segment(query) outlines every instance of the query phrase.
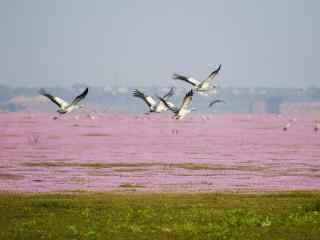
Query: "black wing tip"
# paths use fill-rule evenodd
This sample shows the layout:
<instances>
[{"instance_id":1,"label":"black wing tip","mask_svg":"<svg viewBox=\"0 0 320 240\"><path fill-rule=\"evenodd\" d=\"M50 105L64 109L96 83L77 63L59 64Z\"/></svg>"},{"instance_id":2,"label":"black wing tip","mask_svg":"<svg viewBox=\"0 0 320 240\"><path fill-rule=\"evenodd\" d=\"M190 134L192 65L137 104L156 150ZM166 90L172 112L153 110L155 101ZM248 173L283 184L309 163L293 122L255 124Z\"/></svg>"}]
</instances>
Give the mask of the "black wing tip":
<instances>
[{"instance_id":1,"label":"black wing tip","mask_svg":"<svg viewBox=\"0 0 320 240\"><path fill-rule=\"evenodd\" d=\"M134 95L140 92L138 91L140 90L135 89L132 91L133 95Z\"/></svg>"},{"instance_id":2,"label":"black wing tip","mask_svg":"<svg viewBox=\"0 0 320 240\"><path fill-rule=\"evenodd\" d=\"M176 80L179 79L184 79L186 78L182 75L174 73L172 77L172 78Z\"/></svg>"},{"instance_id":3,"label":"black wing tip","mask_svg":"<svg viewBox=\"0 0 320 240\"><path fill-rule=\"evenodd\" d=\"M133 96L136 97L144 97L144 94L140 91L138 89L134 89L133 92Z\"/></svg>"},{"instance_id":4,"label":"black wing tip","mask_svg":"<svg viewBox=\"0 0 320 240\"><path fill-rule=\"evenodd\" d=\"M218 67L218 68L215 69L215 70L210 73L209 77L216 76L214 75L218 74L222 66L221 63Z\"/></svg>"},{"instance_id":5,"label":"black wing tip","mask_svg":"<svg viewBox=\"0 0 320 240\"><path fill-rule=\"evenodd\" d=\"M220 70L222 66L222 64L219 64L218 68L214 71L214 73L218 73Z\"/></svg>"},{"instance_id":6,"label":"black wing tip","mask_svg":"<svg viewBox=\"0 0 320 240\"><path fill-rule=\"evenodd\" d=\"M44 95L48 94L46 90L44 88L40 88L38 91L38 92L40 95Z\"/></svg>"},{"instance_id":7,"label":"black wing tip","mask_svg":"<svg viewBox=\"0 0 320 240\"><path fill-rule=\"evenodd\" d=\"M87 93L88 94L89 89L87 86L86 89L78 96L80 97L84 97L82 98L86 97Z\"/></svg>"},{"instance_id":8,"label":"black wing tip","mask_svg":"<svg viewBox=\"0 0 320 240\"><path fill-rule=\"evenodd\" d=\"M192 89L186 94L187 98L189 96L193 96L193 90Z\"/></svg>"},{"instance_id":9,"label":"black wing tip","mask_svg":"<svg viewBox=\"0 0 320 240\"><path fill-rule=\"evenodd\" d=\"M87 86L86 88L80 95L76 96L71 104L76 104L87 96L89 89Z\"/></svg>"}]
</instances>

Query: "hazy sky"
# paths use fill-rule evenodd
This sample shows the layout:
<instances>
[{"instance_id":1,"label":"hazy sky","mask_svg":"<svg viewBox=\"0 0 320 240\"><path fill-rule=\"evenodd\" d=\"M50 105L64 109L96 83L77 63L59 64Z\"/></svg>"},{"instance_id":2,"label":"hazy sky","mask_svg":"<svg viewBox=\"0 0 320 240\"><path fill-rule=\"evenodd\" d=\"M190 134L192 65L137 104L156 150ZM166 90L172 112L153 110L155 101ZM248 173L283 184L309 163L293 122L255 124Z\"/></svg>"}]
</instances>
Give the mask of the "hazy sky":
<instances>
[{"instance_id":1,"label":"hazy sky","mask_svg":"<svg viewBox=\"0 0 320 240\"><path fill-rule=\"evenodd\" d=\"M197 1L143 0L16 0L1 0L0 5L0 84L29 85L70 85L77 82L89 85L105 85L118 83L122 85L170 85L174 82L171 78L173 73L191 75L201 80L221 63L222 69L218 77L221 86L250 86L303 87L311 85L320 85L319 71L320 67L320 1L316 0L201 0Z\"/></svg>"}]
</instances>

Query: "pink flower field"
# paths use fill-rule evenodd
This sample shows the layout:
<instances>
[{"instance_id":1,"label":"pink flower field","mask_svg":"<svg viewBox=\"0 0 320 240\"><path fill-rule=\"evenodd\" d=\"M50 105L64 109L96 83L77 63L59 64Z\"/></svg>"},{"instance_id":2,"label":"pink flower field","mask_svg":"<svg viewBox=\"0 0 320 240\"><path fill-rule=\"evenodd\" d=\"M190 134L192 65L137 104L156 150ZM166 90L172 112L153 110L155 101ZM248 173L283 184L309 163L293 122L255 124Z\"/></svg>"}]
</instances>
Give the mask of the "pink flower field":
<instances>
[{"instance_id":1,"label":"pink flower field","mask_svg":"<svg viewBox=\"0 0 320 240\"><path fill-rule=\"evenodd\" d=\"M233 192L309 190L320 190L320 133L313 130L313 122L311 118L297 119L286 132L281 130L288 120L274 115L204 115L194 114L181 121L172 120L169 115L101 115L92 120L84 116L76 119L71 115L54 121L50 114L0 113L0 191L29 192L99 191L178 192L207 192L222 191Z\"/></svg>"}]
</instances>

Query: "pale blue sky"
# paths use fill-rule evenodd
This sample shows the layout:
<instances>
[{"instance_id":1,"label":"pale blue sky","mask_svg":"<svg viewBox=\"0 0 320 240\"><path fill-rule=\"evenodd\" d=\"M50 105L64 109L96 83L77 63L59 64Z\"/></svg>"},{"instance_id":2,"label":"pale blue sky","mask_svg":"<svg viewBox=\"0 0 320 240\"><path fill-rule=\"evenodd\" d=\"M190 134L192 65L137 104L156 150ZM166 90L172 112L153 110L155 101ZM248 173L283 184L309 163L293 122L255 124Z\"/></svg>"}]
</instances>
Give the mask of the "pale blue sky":
<instances>
[{"instance_id":1,"label":"pale blue sky","mask_svg":"<svg viewBox=\"0 0 320 240\"><path fill-rule=\"evenodd\" d=\"M0 4L0 83L19 85L70 85L78 82L90 85L105 85L118 83L122 85L172 85L172 73L179 73L193 76L202 79L221 62L222 68L219 76L220 86L249 86L304 87L311 85L320 85L318 71L320 63L320 13L320 1L314 0L305 1L301 0L216 0L182 1L121 0L117 1L99 0L1 0Z\"/></svg>"}]
</instances>

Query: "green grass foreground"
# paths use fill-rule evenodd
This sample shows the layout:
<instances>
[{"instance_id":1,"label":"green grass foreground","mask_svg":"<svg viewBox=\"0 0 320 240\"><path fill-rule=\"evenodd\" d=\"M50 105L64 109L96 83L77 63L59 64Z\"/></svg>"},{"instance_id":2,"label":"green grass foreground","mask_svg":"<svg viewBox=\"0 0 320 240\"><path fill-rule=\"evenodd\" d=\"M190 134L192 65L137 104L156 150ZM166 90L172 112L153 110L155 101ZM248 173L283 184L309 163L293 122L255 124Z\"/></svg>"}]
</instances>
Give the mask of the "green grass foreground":
<instances>
[{"instance_id":1,"label":"green grass foreground","mask_svg":"<svg viewBox=\"0 0 320 240\"><path fill-rule=\"evenodd\" d=\"M250 195L238 194L218 194L214 193L202 194L122 194L100 193L63 194L0 194L0 239L123 239L275 239L289 239L293 240L312 239L320 239L320 193L294 193L266 194L254 194Z\"/></svg>"}]
</instances>

